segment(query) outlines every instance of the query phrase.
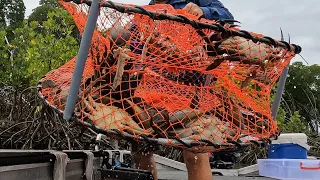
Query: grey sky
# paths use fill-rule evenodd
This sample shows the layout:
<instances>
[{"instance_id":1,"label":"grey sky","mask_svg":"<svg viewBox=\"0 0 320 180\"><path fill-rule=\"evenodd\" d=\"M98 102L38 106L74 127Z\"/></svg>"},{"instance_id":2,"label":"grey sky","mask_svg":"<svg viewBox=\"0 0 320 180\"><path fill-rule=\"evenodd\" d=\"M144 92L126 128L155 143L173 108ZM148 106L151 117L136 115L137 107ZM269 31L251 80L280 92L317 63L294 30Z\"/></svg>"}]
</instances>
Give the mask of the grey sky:
<instances>
[{"instance_id":1,"label":"grey sky","mask_svg":"<svg viewBox=\"0 0 320 180\"><path fill-rule=\"evenodd\" d=\"M271 37L275 39L280 39L280 26L283 30L286 36L289 32L291 37L291 42L299 45L303 48L301 54L310 64L320 64L320 60L316 52L320 49L320 44L316 43L320 40L320 35L317 35L318 31L320 34L320 26L317 21L317 17L320 17L320 0L308 0L304 2L296 0L272 0L268 1L256 0L221 0L224 5L228 8L237 20L241 22L241 29L263 34ZM40 0L24 0L27 9L26 12L27 17L31 13L34 8L38 6ZM138 5L148 4L149 0L136 0L134 3ZM115 2L128 3L133 3L133 1L125 0L114 0ZM303 61L300 56L296 56L293 61ZM288 41L287 36L285 41Z\"/></svg>"}]
</instances>

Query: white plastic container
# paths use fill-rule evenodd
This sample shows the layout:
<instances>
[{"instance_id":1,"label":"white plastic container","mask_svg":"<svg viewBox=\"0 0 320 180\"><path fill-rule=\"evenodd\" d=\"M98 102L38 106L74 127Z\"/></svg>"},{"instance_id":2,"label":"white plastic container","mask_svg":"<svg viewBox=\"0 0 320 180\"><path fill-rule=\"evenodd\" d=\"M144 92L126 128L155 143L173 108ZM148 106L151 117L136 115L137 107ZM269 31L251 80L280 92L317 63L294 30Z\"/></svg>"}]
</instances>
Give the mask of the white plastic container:
<instances>
[{"instance_id":1,"label":"white plastic container","mask_svg":"<svg viewBox=\"0 0 320 180\"><path fill-rule=\"evenodd\" d=\"M258 159L258 163L259 175L261 176L279 179L282 180L320 180L320 160L316 160L296 159Z\"/></svg>"},{"instance_id":2,"label":"white plastic container","mask_svg":"<svg viewBox=\"0 0 320 180\"><path fill-rule=\"evenodd\" d=\"M302 133L282 133L284 134L280 134L277 140L273 140L272 143L273 144L282 144L291 143L299 145L302 147L304 147L307 151L311 148L310 147L307 143L308 138L306 134Z\"/></svg>"}]
</instances>

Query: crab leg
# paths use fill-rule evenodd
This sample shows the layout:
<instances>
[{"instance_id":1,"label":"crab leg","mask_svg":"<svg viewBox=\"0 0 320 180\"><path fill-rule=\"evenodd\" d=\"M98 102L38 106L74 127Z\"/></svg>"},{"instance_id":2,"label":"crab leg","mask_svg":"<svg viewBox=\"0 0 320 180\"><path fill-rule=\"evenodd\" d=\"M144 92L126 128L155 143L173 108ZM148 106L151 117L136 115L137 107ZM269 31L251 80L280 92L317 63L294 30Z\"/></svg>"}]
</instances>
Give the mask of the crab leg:
<instances>
[{"instance_id":1,"label":"crab leg","mask_svg":"<svg viewBox=\"0 0 320 180\"><path fill-rule=\"evenodd\" d=\"M189 109L183 109L185 110L180 110L175 112L174 114L169 117L170 122L172 123L183 122L183 123L185 122L187 123L191 121L196 120L196 118L201 116L204 112L199 110Z\"/></svg>"},{"instance_id":2,"label":"crab leg","mask_svg":"<svg viewBox=\"0 0 320 180\"><path fill-rule=\"evenodd\" d=\"M150 119L151 117L142 109L137 105L131 101L127 99L124 99L128 102L135 112L135 115L137 115L139 120L143 122L143 126L147 129L151 127L150 123Z\"/></svg>"}]
</instances>

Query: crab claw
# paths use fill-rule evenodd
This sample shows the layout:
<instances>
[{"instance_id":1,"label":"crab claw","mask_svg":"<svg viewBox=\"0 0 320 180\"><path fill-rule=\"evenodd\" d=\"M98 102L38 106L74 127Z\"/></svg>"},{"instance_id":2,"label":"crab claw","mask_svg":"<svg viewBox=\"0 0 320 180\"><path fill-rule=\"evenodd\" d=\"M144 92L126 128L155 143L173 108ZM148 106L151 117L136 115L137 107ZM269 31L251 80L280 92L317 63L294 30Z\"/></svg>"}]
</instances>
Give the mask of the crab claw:
<instances>
[{"instance_id":1,"label":"crab claw","mask_svg":"<svg viewBox=\"0 0 320 180\"><path fill-rule=\"evenodd\" d=\"M88 96L88 100L84 99L84 106L89 112L90 113L83 112L86 117L92 121L95 125L100 127L106 130L115 129L117 129L121 131L126 131L130 133L131 134L142 134L149 135L153 133L151 132L143 129L132 119L130 114L129 114L124 110L120 108L113 106L108 106L104 104L95 102L91 96Z\"/></svg>"}]
</instances>

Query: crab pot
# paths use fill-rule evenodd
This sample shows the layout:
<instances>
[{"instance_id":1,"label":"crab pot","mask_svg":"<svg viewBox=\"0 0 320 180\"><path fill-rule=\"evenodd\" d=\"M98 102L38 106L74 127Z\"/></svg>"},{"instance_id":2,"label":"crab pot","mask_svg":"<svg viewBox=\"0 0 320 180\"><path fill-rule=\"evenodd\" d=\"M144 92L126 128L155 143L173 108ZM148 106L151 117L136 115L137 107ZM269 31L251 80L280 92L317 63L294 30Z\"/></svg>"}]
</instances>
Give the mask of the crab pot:
<instances>
[{"instance_id":1,"label":"crab pot","mask_svg":"<svg viewBox=\"0 0 320 180\"><path fill-rule=\"evenodd\" d=\"M269 145L268 150L268 159L307 159L307 152L310 148L310 147L307 143L307 137L305 134L301 133L292 133L288 134L281 134L277 140L273 141L271 145Z\"/></svg>"}]
</instances>

